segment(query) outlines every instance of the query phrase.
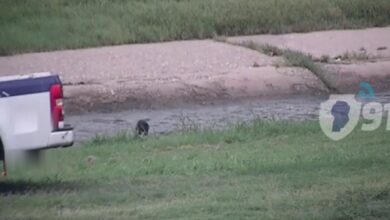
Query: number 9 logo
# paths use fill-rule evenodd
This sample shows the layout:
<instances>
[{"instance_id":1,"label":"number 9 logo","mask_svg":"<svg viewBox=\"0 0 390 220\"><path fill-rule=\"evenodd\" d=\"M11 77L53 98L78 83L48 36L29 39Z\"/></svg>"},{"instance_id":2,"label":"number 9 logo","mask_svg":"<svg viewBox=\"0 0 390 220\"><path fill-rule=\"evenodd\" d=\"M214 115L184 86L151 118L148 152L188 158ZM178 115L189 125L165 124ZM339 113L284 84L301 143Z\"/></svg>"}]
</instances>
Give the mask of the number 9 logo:
<instances>
[{"instance_id":1,"label":"number 9 logo","mask_svg":"<svg viewBox=\"0 0 390 220\"><path fill-rule=\"evenodd\" d=\"M383 111L382 104L375 102L371 102L364 105L362 111L362 115L365 120L369 120L371 122L367 123L363 123L362 128L363 131L372 131L378 129L381 124L382 119L383 115Z\"/></svg>"}]
</instances>

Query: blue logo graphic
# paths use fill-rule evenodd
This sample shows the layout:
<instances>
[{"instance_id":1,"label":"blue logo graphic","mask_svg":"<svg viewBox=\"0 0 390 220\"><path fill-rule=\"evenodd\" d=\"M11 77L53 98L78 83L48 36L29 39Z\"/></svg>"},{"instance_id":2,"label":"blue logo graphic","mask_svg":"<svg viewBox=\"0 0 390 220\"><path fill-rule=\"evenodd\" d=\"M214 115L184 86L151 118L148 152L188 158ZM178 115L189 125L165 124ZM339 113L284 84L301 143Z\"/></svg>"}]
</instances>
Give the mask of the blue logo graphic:
<instances>
[{"instance_id":1,"label":"blue logo graphic","mask_svg":"<svg viewBox=\"0 0 390 220\"><path fill-rule=\"evenodd\" d=\"M358 93L357 95L358 97L363 99L367 101L375 98L375 93L373 87L369 84L371 83L365 82L361 82L359 85L361 89Z\"/></svg>"},{"instance_id":2,"label":"blue logo graphic","mask_svg":"<svg viewBox=\"0 0 390 220\"><path fill-rule=\"evenodd\" d=\"M332 129L332 132L340 132L342 128L344 128L349 121L349 117L348 115L350 111L350 107L348 103L344 101L337 101L333 106L331 110L331 113L334 118Z\"/></svg>"}]
</instances>

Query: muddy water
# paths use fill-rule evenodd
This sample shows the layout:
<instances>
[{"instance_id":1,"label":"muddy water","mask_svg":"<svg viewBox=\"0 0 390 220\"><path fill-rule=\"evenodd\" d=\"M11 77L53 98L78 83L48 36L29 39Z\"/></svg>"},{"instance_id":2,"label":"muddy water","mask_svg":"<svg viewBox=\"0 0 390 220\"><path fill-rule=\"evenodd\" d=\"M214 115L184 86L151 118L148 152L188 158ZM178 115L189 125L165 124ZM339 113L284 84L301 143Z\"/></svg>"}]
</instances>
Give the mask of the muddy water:
<instances>
[{"instance_id":1,"label":"muddy water","mask_svg":"<svg viewBox=\"0 0 390 220\"><path fill-rule=\"evenodd\" d=\"M150 133L155 134L165 134L176 130L195 126L204 128L209 127L217 129L223 128L232 123L247 121L257 118L264 119L289 120L294 120L317 119L320 105L326 98L310 97L299 98L281 99L250 101L212 106L194 106L183 108L162 109L150 110L133 110L111 113L90 113L74 116L68 116L66 120L75 127L76 135L76 142L81 142L92 138L98 135L114 135L120 132L133 132L138 119L149 119L150 128ZM390 102L390 93L378 94L376 101L384 103Z\"/></svg>"},{"instance_id":2,"label":"muddy water","mask_svg":"<svg viewBox=\"0 0 390 220\"><path fill-rule=\"evenodd\" d=\"M148 110L133 110L111 113L89 113L81 115L67 117L66 121L70 123L75 127L76 134L76 142L87 140L96 136L97 134L102 135L113 135L119 132L133 132L138 119L149 119L150 129L150 133L155 134L162 134L171 132L179 129L188 128L192 126L205 127L210 127L218 129L233 123L251 120L255 118L268 119L295 120L313 119L317 117L319 105L322 100L318 98L295 98L293 99L283 99L271 100L251 101L228 104L213 106L193 106L181 108Z\"/></svg>"}]
</instances>

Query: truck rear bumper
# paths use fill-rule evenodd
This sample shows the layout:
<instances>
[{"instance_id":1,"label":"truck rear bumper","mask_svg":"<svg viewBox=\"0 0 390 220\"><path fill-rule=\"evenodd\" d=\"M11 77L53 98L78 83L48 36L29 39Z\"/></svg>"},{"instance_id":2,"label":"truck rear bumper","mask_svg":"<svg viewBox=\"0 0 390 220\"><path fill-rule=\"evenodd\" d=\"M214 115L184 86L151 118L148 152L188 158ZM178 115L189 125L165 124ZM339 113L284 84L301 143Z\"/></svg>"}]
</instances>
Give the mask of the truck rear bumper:
<instances>
[{"instance_id":1,"label":"truck rear bumper","mask_svg":"<svg viewBox=\"0 0 390 220\"><path fill-rule=\"evenodd\" d=\"M73 128L69 126L65 126L67 127L58 131L52 132L49 137L49 139L48 148L63 147L67 147L72 146L74 141L74 137Z\"/></svg>"}]
</instances>

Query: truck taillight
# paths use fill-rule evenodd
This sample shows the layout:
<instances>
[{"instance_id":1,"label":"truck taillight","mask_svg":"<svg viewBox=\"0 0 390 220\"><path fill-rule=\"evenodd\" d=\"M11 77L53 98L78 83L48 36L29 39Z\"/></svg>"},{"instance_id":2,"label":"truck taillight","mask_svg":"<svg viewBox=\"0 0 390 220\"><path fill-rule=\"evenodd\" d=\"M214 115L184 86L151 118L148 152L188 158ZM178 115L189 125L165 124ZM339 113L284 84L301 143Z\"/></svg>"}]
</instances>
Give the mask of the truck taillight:
<instances>
[{"instance_id":1,"label":"truck taillight","mask_svg":"<svg viewBox=\"0 0 390 220\"><path fill-rule=\"evenodd\" d=\"M53 130L57 130L63 128L64 126L64 122L63 103L63 98L62 85L60 84L55 84L51 86L50 91L51 112L52 116Z\"/></svg>"}]
</instances>

